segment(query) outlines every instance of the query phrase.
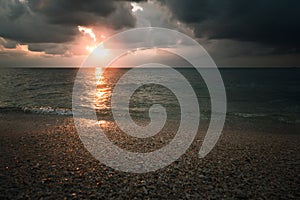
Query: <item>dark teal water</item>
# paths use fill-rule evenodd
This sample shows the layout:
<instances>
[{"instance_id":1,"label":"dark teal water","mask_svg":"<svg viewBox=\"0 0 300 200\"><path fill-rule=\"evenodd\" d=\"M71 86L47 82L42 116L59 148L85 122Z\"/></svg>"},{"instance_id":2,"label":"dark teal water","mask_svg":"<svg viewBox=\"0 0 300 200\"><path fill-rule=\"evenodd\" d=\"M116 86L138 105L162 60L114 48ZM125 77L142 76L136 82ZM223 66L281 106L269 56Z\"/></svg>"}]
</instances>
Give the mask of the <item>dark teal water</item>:
<instances>
[{"instance_id":1,"label":"dark teal water","mask_svg":"<svg viewBox=\"0 0 300 200\"><path fill-rule=\"evenodd\" d=\"M290 123L300 123L300 68L290 68L286 69L282 68L236 68L224 69L219 69L226 87L227 96L228 116L248 118L271 117L279 121ZM77 69L43 69L25 68L7 69L0 69L0 107L2 111L18 110L43 114L71 115L72 103L72 96L73 84L76 77ZM159 103L167 107L168 115L176 118L179 114L179 106L176 98L168 89L161 86L153 85L149 85L140 88L133 94L130 107L133 117L147 117L147 112L150 106L154 103ZM107 115L110 111L110 98L111 92L117 79L129 69L109 69L103 74L102 81L98 86L98 90L94 92L101 94L95 97L95 108L100 115ZM194 69L183 69L177 69L191 84L198 97L201 111L204 117L209 117L210 107L210 100L205 83ZM141 75L147 76L147 69L141 69ZM176 80L170 80L177 84ZM163 79L168 77L160 77Z\"/></svg>"}]
</instances>

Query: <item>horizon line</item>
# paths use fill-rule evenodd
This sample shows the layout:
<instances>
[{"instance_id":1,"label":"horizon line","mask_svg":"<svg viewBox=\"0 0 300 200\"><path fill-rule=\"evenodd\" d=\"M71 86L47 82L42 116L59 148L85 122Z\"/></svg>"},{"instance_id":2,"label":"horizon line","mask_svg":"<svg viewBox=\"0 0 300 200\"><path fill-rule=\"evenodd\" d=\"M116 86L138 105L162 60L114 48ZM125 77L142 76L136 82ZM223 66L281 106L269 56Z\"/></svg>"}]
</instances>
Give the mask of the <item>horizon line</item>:
<instances>
[{"instance_id":1,"label":"horizon line","mask_svg":"<svg viewBox=\"0 0 300 200\"><path fill-rule=\"evenodd\" d=\"M58 68L65 69L77 69L82 68L81 66L77 66L75 65L73 66L14 66L0 67L0 69L8 69L10 68L15 69L20 68L35 69L33 68L40 69L44 68L47 69L52 69L50 68L56 69L60 69ZM217 66L217 68L222 68L220 69L229 68L227 69L234 68L239 69L243 68L247 69L251 68L255 69L259 68L264 69L268 68L272 69L277 68L287 68L285 69L292 68L300 68L300 66ZM111 66L107 68L113 68L120 69L124 68L125 69L130 69L135 67L125 66ZM189 66L172 66L170 67L177 68L184 68L188 69L195 68L197 67ZM85 68L101 68L99 67L89 66L91 67L83 67ZM199 67L202 68L213 68L209 66L205 67ZM162 68L160 67L152 67L155 68Z\"/></svg>"}]
</instances>

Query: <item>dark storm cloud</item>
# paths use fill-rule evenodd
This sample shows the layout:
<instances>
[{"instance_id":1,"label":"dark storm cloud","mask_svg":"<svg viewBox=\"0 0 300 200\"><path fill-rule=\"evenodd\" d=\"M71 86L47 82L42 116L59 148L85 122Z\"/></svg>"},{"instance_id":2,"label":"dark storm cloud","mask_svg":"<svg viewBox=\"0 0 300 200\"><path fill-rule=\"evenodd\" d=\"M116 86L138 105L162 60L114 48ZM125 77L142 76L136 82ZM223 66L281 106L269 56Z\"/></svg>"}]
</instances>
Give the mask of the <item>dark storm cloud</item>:
<instances>
[{"instance_id":1,"label":"dark storm cloud","mask_svg":"<svg viewBox=\"0 0 300 200\"><path fill-rule=\"evenodd\" d=\"M300 6L300 1L296 0L279 1L269 0L254 0L250 1L232 0L221 1L211 0L164 0L163 2L169 7L175 17L184 22L190 24L194 29L196 37L206 37L210 39L231 39L235 40L256 42L262 44L267 45L275 49L274 53L281 53L285 52L287 53L299 51L300 39L300 14L299 10Z\"/></svg>"},{"instance_id":2,"label":"dark storm cloud","mask_svg":"<svg viewBox=\"0 0 300 200\"><path fill-rule=\"evenodd\" d=\"M6 41L4 38L0 37L0 45L1 45L6 48L11 49L16 48L17 42L9 40L6 39Z\"/></svg>"},{"instance_id":3,"label":"dark storm cloud","mask_svg":"<svg viewBox=\"0 0 300 200\"><path fill-rule=\"evenodd\" d=\"M43 43L48 42L60 43L73 40L75 36L79 34L77 27L78 25L85 26L96 25L105 26L114 29L119 29L125 27L133 27L135 23L135 19L132 15L130 5L127 1L113 0L50 0L6 1L2 0L0 3L0 37L11 39L22 43L43 42Z\"/></svg>"},{"instance_id":4,"label":"dark storm cloud","mask_svg":"<svg viewBox=\"0 0 300 200\"><path fill-rule=\"evenodd\" d=\"M53 24L79 25L89 25L97 22L97 18L102 17L106 17L110 14L115 11L115 1L99 0L83 0L85 1L79 0L50 0L52 1L46 0L29 0L28 6L34 11L46 16L48 21Z\"/></svg>"},{"instance_id":5,"label":"dark storm cloud","mask_svg":"<svg viewBox=\"0 0 300 200\"><path fill-rule=\"evenodd\" d=\"M30 43L32 44L28 44L28 50L37 52L41 52L43 51L47 54L54 54L61 55L65 53L68 49L67 45L54 43Z\"/></svg>"}]
</instances>

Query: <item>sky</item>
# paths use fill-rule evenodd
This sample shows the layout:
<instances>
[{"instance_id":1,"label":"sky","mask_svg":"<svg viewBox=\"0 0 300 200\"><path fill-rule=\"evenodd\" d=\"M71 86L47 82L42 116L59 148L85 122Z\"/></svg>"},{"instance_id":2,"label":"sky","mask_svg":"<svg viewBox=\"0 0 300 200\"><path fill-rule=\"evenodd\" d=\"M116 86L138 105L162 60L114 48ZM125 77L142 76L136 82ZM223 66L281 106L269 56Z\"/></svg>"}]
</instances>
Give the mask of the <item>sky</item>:
<instances>
[{"instance_id":1,"label":"sky","mask_svg":"<svg viewBox=\"0 0 300 200\"><path fill-rule=\"evenodd\" d=\"M291 67L300 66L300 11L300 0L253 0L249 1L233 0L220 1L212 0L140 0L132 1L118 0L0 0L0 67L57 66L79 66L90 52L100 43L114 34L137 27L163 27L183 32L200 43L211 56L217 65L223 67L269 67Z\"/></svg>"}]
</instances>

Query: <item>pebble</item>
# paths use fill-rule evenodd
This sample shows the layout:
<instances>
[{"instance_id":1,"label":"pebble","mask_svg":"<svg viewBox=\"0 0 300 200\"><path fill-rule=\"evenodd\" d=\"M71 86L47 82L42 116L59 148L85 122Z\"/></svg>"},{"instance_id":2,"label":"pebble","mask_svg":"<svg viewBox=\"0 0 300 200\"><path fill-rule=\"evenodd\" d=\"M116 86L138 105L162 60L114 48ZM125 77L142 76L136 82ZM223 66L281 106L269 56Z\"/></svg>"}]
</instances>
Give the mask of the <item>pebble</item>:
<instances>
[{"instance_id":1,"label":"pebble","mask_svg":"<svg viewBox=\"0 0 300 200\"><path fill-rule=\"evenodd\" d=\"M211 198L220 199L279 199L284 197L290 199L296 199L299 194L299 160L295 159L300 152L299 145L300 139L298 135L292 137L277 135L272 137L242 133L227 130L213 151L203 159L197 158L199 145L192 147L174 163L158 171L144 174L134 174L117 171L106 166L95 160L85 148L76 133L71 118L58 118L55 127L49 126L38 131L30 131L22 132L22 137L13 139L8 136L1 138L0 143L1 150L0 155L1 160L0 165L0 198L14 199L18 198L25 199L122 199L203 199ZM110 133L116 139L121 138L116 132ZM38 118L36 123L43 124ZM133 149L137 146L132 142ZM268 148L271 143L273 148ZM128 144L125 140L121 142ZM281 140L283 136L286 140Z\"/></svg>"}]
</instances>

